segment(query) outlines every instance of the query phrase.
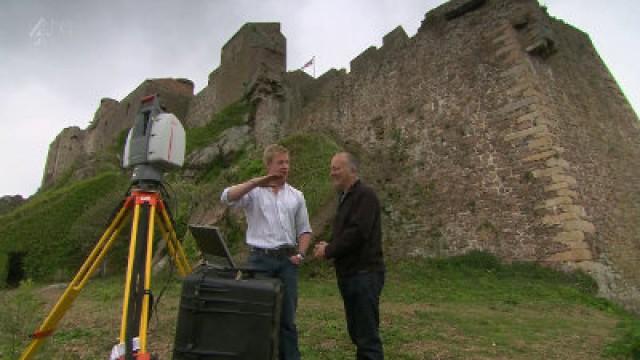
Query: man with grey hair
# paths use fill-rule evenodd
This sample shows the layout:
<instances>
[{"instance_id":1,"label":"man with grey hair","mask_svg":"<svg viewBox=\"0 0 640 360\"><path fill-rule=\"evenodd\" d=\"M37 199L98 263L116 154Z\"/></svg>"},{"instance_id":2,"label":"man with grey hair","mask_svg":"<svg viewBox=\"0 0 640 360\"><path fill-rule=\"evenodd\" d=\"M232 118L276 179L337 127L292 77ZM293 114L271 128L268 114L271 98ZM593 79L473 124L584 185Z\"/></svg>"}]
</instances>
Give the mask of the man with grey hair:
<instances>
[{"instance_id":1,"label":"man with grey hair","mask_svg":"<svg viewBox=\"0 0 640 360\"><path fill-rule=\"evenodd\" d=\"M295 316L297 304L297 272L311 241L311 229L304 195L286 182L289 171L289 154L287 149L280 145L275 144L265 147L263 160L268 174L224 189L220 200L230 206L242 208L246 214L248 228L246 234L246 242L250 248L249 264L256 269L263 270L282 281L284 289L280 333L279 355L281 360L300 360L297 329L295 323Z\"/></svg>"},{"instance_id":2,"label":"man with grey hair","mask_svg":"<svg viewBox=\"0 0 640 360\"><path fill-rule=\"evenodd\" d=\"M334 259L339 289L343 300L348 330L351 340L357 346L357 360L380 360L384 359L382 342L379 333L379 299L384 283L385 268L382 249L381 214L379 201L374 191L359 179L358 170L358 162L354 156L347 152L340 152L332 157L330 173L333 185L339 194L339 203L332 229L331 243L319 242L315 247L314 256L327 259Z\"/></svg>"}]
</instances>

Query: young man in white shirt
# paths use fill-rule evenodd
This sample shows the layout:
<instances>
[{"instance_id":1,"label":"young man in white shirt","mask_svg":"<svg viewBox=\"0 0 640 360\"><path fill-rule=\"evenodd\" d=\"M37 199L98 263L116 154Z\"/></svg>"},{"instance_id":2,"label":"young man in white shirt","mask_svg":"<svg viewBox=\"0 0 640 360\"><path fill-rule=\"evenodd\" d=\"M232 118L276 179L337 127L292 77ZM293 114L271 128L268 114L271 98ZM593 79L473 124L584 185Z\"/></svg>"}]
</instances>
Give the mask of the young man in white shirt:
<instances>
[{"instance_id":1,"label":"young man in white shirt","mask_svg":"<svg viewBox=\"0 0 640 360\"><path fill-rule=\"evenodd\" d=\"M303 193L286 183L289 171L289 154L287 148L276 144L265 147L263 159L267 174L224 189L220 200L229 206L242 208L247 218L246 242L250 248L249 264L255 268L267 271L271 276L279 278L284 286L279 345L280 360L299 360L298 337L295 322L295 316L297 304L297 268L301 263L309 246L311 238L311 229L305 200Z\"/></svg>"}]
</instances>

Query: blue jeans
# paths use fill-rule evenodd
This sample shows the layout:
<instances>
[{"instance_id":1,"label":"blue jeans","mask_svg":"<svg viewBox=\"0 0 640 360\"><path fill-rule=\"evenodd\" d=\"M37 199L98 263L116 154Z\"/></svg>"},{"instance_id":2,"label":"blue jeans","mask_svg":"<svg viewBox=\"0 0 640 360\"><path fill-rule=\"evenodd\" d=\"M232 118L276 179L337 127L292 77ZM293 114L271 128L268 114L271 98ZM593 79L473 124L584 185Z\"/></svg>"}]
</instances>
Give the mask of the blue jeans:
<instances>
[{"instance_id":1,"label":"blue jeans","mask_svg":"<svg viewBox=\"0 0 640 360\"><path fill-rule=\"evenodd\" d=\"M384 272L366 272L356 274L352 276L338 278L338 286L343 299L348 330L351 340L357 347L357 360L380 360L384 359L382 342L379 335L379 300L382 289L384 285Z\"/></svg>"},{"instance_id":2,"label":"blue jeans","mask_svg":"<svg viewBox=\"0 0 640 360\"><path fill-rule=\"evenodd\" d=\"M295 319L297 304L297 280L298 268L285 256L278 257L255 253L251 253L248 260L250 266L259 270L266 271L269 276L278 278L282 281L283 287L283 300L281 316L279 339L279 360L300 360L300 355L298 345L298 335L295 323Z\"/></svg>"}]
</instances>

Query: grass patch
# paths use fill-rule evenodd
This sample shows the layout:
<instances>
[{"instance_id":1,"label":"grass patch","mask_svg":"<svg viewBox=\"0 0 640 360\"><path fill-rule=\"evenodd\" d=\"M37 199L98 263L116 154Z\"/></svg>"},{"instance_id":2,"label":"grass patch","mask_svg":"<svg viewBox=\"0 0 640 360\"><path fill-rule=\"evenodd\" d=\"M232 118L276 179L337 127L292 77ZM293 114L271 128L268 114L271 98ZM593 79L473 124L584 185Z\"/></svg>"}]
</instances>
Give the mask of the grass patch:
<instances>
[{"instance_id":1,"label":"grass patch","mask_svg":"<svg viewBox=\"0 0 640 360\"><path fill-rule=\"evenodd\" d=\"M633 340L626 337L639 322L623 311L610 311L594 304L600 302L585 285L581 274L563 274L537 266L505 265L484 253L474 253L466 256L447 259L389 262L385 287L381 301L381 331L387 359L571 359L628 358L634 356ZM123 277L119 276L92 280L62 322L50 345L40 352L41 358L95 359L106 357L118 334ZM302 357L307 360L353 359L355 355L347 334L343 310L332 269L312 261L303 266L299 283L298 327ZM166 286L166 291L157 313L152 319L149 335L149 348L162 359L170 359L181 286L174 278L162 274L155 276L152 283L155 295ZM40 288L35 293L50 306L64 289ZM307 267L321 267L320 275ZM44 306L37 313L44 317ZM14 294L6 291L1 295Z\"/></svg>"},{"instance_id":2,"label":"grass patch","mask_svg":"<svg viewBox=\"0 0 640 360\"><path fill-rule=\"evenodd\" d=\"M186 137L187 141L185 154L188 154L215 141L220 134L225 130L235 126L239 126L246 123L246 115L250 113L252 105L245 100L242 100L228 106L219 112L213 115L212 119L208 122L206 126L202 127L186 129Z\"/></svg>"},{"instance_id":3,"label":"grass patch","mask_svg":"<svg viewBox=\"0 0 640 360\"><path fill-rule=\"evenodd\" d=\"M630 359L640 359L640 320L637 318L629 316L619 322L616 331L617 339L608 345L605 350L605 354L611 357L625 358Z\"/></svg>"},{"instance_id":4,"label":"grass patch","mask_svg":"<svg viewBox=\"0 0 640 360\"><path fill-rule=\"evenodd\" d=\"M34 291L34 284L30 281L25 281L15 290L11 292L0 292L0 357L3 359L17 359L26 344L25 340L33 331L40 320L39 315L44 302L38 298Z\"/></svg>"},{"instance_id":5,"label":"grass patch","mask_svg":"<svg viewBox=\"0 0 640 360\"><path fill-rule=\"evenodd\" d=\"M578 303L605 310L614 309L612 304L594 297L597 289L594 281L589 277L581 273L566 274L531 263L502 264L493 255L477 250L464 255L442 259L422 259L404 262L396 268L396 271L406 277L415 279L416 289L410 292L392 291L397 301L414 302L426 296L425 291L429 292L427 297L441 301L461 303L478 302L497 304L511 304L515 305L526 302L533 297L553 303L563 304L563 302ZM428 278L428 284L420 284Z\"/></svg>"}]
</instances>

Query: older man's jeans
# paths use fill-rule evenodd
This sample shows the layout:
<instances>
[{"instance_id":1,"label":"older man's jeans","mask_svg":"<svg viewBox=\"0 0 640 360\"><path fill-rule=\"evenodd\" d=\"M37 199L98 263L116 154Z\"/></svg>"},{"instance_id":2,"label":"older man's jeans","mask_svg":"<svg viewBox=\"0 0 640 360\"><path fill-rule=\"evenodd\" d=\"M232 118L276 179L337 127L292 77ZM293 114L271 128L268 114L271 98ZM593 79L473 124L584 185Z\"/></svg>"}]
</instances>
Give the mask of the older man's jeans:
<instances>
[{"instance_id":1,"label":"older man's jeans","mask_svg":"<svg viewBox=\"0 0 640 360\"><path fill-rule=\"evenodd\" d=\"M382 289L384 285L384 272L363 272L351 276L338 278L338 286L343 299L349 335L352 341L357 346L357 360L380 360L384 359L382 343L379 334L379 300Z\"/></svg>"},{"instance_id":2,"label":"older man's jeans","mask_svg":"<svg viewBox=\"0 0 640 360\"><path fill-rule=\"evenodd\" d=\"M298 335L295 323L295 319L297 304L297 286L298 268L285 256L273 256L252 252L248 260L251 267L265 271L269 276L278 278L282 281L283 287L283 299L279 339L279 360L300 360L300 355L298 345Z\"/></svg>"}]
</instances>

